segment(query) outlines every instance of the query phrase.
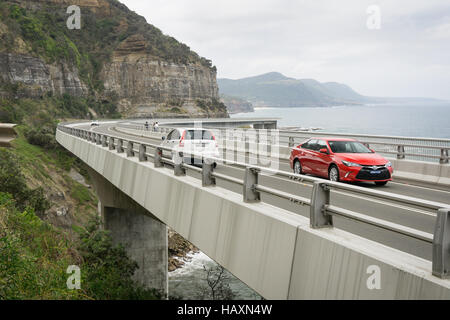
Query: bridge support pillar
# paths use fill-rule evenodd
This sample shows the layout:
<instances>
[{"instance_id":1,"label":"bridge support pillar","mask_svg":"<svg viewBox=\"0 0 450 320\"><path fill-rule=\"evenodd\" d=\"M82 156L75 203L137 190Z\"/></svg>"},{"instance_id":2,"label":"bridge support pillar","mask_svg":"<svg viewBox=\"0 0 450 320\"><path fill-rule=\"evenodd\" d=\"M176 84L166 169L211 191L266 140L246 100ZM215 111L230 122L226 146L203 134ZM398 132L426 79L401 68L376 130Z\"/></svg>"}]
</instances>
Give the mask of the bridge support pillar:
<instances>
[{"instance_id":1,"label":"bridge support pillar","mask_svg":"<svg viewBox=\"0 0 450 320\"><path fill-rule=\"evenodd\" d=\"M160 221L150 213L96 172L91 169L89 169L93 184L100 201L99 206L99 213L102 219L104 228L111 232L112 239L115 244L122 244L130 258L137 262L139 268L135 272L134 277L135 281L140 284L149 289L155 289L162 293L162 297L168 297L168 235L167 226Z\"/></svg>"}]
</instances>

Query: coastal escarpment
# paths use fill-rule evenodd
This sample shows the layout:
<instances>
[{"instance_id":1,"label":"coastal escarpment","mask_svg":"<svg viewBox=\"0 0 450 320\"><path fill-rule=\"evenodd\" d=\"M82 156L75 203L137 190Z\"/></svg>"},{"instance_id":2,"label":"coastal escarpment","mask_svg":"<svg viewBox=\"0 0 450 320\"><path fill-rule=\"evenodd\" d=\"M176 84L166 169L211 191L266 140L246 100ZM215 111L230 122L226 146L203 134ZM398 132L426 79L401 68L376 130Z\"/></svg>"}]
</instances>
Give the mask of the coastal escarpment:
<instances>
[{"instance_id":1,"label":"coastal escarpment","mask_svg":"<svg viewBox=\"0 0 450 320\"><path fill-rule=\"evenodd\" d=\"M57 0L17 1L11 0L0 3L0 96L4 98L41 98L45 96L68 96L85 99L85 104L99 106L91 116L99 115L107 117L119 114L126 117L176 116L181 117L228 117L225 105L219 100L215 68L209 60L199 56L187 46L166 35L118 1L108 0ZM68 17L67 6L78 5L81 9L81 30L68 30L66 23Z\"/></svg>"}]
</instances>

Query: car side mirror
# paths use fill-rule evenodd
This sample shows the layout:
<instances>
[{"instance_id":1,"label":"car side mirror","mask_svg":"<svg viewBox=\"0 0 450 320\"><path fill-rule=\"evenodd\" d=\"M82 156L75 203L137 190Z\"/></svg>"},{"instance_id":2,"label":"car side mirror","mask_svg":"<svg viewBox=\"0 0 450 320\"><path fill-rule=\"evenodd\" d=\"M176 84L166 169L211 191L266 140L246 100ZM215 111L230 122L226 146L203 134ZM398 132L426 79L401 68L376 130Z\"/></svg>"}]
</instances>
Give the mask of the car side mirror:
<instances>
[{"instance_id":1,"label":"car side mirror","mask_svg":"<svg viewBox=\"0 0 450 320\"><path fill-rule=\"evenodd\" d=\"M374 153L376 152L372 149L368 149L373 153Z\"/></svg>"},{"instance_id":2,"label":"car side mirror","mask_svg":"<svg viewBox=\"0 0 450 320\"><path fill-rule=\"evenodd\" d=\"M328 149L324 148L322 148L322 150L321 148L319 152L323 154L329 154L329 153Z\"/></svg>"},{"instance_id":3,"label":"car side mirror","mask_svg":"<svg viewBox=\"0 0 450 320\"><path fill-rule=\"evenodd\" d=\"M166 139L166 137L164 135L162 138L162 141L165 141Z\"/></svg>"}]
</instances>

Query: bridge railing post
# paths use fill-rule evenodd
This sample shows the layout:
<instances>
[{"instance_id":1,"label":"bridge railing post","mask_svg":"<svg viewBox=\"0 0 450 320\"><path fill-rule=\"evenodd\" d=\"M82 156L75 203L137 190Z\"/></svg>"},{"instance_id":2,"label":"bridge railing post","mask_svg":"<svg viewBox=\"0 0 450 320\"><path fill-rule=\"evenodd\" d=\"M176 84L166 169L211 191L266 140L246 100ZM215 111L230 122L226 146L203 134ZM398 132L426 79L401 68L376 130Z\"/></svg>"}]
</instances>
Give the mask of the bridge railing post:
<instances>
[{"instance_id":1,"label":"bridge railing post","mask_svg":"<svg viewBox=\"0 0 450 320\"><path fill-rule=\"evenodd\" d=\"M118 139L117 146L117 153L122 153L124 152L123 145L123 141L122 139Z\"/></svg>"},{"instance_id":2,"label":"bridge railing post","mask_svg":"<svg viewBox=\"0 0 450 320\"><path fill-rule=\"evenodd\" d=\"M291 148L295 146L294 139L293 137L289 137L289 147L291 147Z\"/></svg>"},{"instance_id":3,"label":"bridge railing post","mask_svg":"<svg viewBox=\"0 0 450 320\"><path fill-rule=\"evenodd\" d=\"M214 167L214 162L209 159L205 158L203 162L202 173L202 185L203 187L212 186L216 184L215 176L214 178L212 175Z\"/></svg>"},{"instance_id":4,"label":"bridge railing post","mask_svg":"<svg viewBox=\"0 0 450 320\"><path fill-rule=\"evenodd\" d=\"M173 159L174 161L174 172L175 176L182 176L186 175L186 171L184 167L183 166L183 153L179 152L175 152L174 155Z\"/></svg>"},{"instance_id":5,"label":"bridge railing post","mask_svg":"<svg viewBox=\"0 0 450 320\"><path fill-rule=\"evenodd\" d=\"M247 167L245 171L245 175L243 189L243 201L247 203L253 203L261 201L261 197L260 192L256 190L256 185L258 184L260 169L258 168Z\"/></svg>"},{"instance_id":6,"label":"bridge railing post","mask_svg":"<svg viewBox=\"0 0 450 320\"><path fill-rule=\"evenodd\" d=\"M146 146L142 144L140 144L139 147L139 160L140 162L144 162L147 161L146 150Z\"/></svg>"},{"instance_id":7,"label":"bridge railing post","mask_svg":"<svg viewBox=\"0 0 450 320\"><path fill-rule=\"evenodd\" d=\"M101 134L96 134L96 143L97 145L101 145L102 141L101 140Z\"/></svg>"},{"instance_id":8,"label":"bridge railing post","mask_svg":"<svg viewBox=\"0 0 450 320\"><path fill-rule=\"evenodd\" d=\"M102 147L107 147L108 145L107 137L104 135L102 135Z\"/></svg>"},{"instance_id":9,"label":"bridge railing post","mask_svg":"<svg viewBox=\"0 0 450 320\"><path fill-rule=\"evenodd\" d=\"M109 141L108 144L109 150L114 150L115 148L114 137L109 137Z\"/></svg>"},{"instance_id":10,"label":"bridge railing post","mask_svg":"<svg viewBox=\"0 0 450 320\"><path fill-rule=\"evenodd\" d=\"M441 153L440 162L442 164L448 164L449 162L449 150L447 149L441 149Z\"/></svg>"},{"instance_id":11,"label":"bridge railing post","mask_svg":"<svg viewBox=\"0 0 450 320\"><path fill-rule=\"evenodd\" d=\"M443 209L439 209L437 214L435 228L434 232L433 247L432 268L432 272L434 276L445 279L450 279L450 208L445 208Z\"/></svg>"},{"instance_id":12,"label":"bridge railing post","mask_svg":"<svg viewBox=\"0 0 450 320\"><path fill-rule=\"evenodd\" d=\"M127 148L126 146L127 151L126 153L127 157L134 157L134 153L133 148L134 145L133 142L129 141L127 143Z\"/></svg>"},{"instance_id":13,"label":"bridge railing post","mask_svg":"<svg viewBox=\"0 0 450 320\"><path fill-rule=\"evenodd\" d=\"M154 161L154 166L155 168L159 168L163 167L162 158L162 154L163 152L161 148L155 148Z\"/></svg>"},{"instance_id":14,"label":"bridge railing post","mask_svg":"<svg viewBox=\"0 0 450 320\"><path fill-rule=\"evenodd\" d=\"M397 159L405 159L405 147L401 145L400 144L397 148Z\"/></svg>"},{"instance_id":15,"label":"bridge railing post","mask_svg":"<svg viewBox=\"0 0 450 320\"><path fill-rule=\"evenodd\" d=\"M325 183L316 181L313 186L310 209L310 224L312 228L316 229L328 227L333 227L333 221L332 216L326 213L326 205L328 205L330 201L330 190L329 186Z\"/></svg>"}]
</instances>

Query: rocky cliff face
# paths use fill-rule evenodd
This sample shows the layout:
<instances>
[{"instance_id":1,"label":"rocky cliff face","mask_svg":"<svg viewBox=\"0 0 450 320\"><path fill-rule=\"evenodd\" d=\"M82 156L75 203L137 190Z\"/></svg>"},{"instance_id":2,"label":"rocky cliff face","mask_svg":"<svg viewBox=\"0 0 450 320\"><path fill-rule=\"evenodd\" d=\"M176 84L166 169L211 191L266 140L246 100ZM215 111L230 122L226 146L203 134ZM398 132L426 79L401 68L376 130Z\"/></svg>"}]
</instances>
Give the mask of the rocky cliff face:
<instances>
[{"instance_id":1,"label":"rocky cliff face","mask_svg":"<svg viewBox=\"0 0 450 320\"><path fill-rule=\"evenodd\" d=\"M0 44L0 82L15 85L19 89L14 93L20 97L39 97L50 92L57 95L66 94L77 97L95 96L98 100L109 99L113 96L118 105L119 110L123 115L133 117L160 116L166 114L181 116L227 116L226 107L219 102L216 69L209 64L208 60L199 57L188 48L174 39L163 35L159 30L147 24L144 19L131 12L121 3L111 0L38 0L36 1L7 1L9 6L14 5L28 11L22 13L24 18L15 18L22 25L22 33L15 34L11 46L3 48ZM59 36L66 44L64 59L48 59L35 49L40 39L34 40L27 32L30 11L37 14L56 9L62 29L65 25L66 9L69 5L79 5L82 9L82 29L71 33L66 31ZM108 52L108 57L101 61L101 66L94 72L83 74L81 58L92 56L90 65L100 65L95 59L96 52L81 52L87 39L92 42L86 49ZM101 35L112 39L94 39L82 32L97 32L99 24L110 31ZM6 39L15 26L0 22L0 38ZM51 45L53 40L49 39L40 51L47 50ZM50 26L43 32L54 38ZM102 85L92 86L96 76ZM158 56L155 52L162 52L161 48L169 48ZM5 94L3 85L0 89L1 96ZM12 11L11 7L4 6L8 10ZM90 31L88 23L92 23ZM38 17L38 27L41 22Z\"/></svg>"},{"instance_id":2,"label":"rocky cliff face","mask_svg":"<svg viewBox=\"0 0 450 320\"><path fill-rule=\"evenodd\" d=\"M227 109L230 114L241 113L245 113L254 112L254 110L253 105L249 102L243 99L225 95L221 95L220 97L222 102L226 105Z\"/></svg>"},{"instance_id":3,"label":"rocky cliff face","mask_svg":"<svg viewBox=\"0 0 450 320\"><path fill-rule=\"evenodd\" d=\"M66 64L47 64L42 60L27 54L7 53L0 53L0 76L2 83L9 83L18 85L18 89L16 93L17 97L27 97L38 98L49 92L60 95L67 94L74 96L86 96L88 93L88 87L80 80L77 68L71 69Z\"/></svg>"},{"instance_id":4,"label":"rocky cliff face","mask_svg":"<svg viewBox=\"0 0 450 320\"><path fill-rule=\"evenodd\" d=\"M178 109L189 114L204 115L202 110L198 110L197 100L206 101L219 98L215 70L201 65L191 64L182 64L165 61L145 53L146 41L138 36L133 36L122 42L114 53L112 61L104 66L101 76L104 82L105 89L108 94L116 94L119 99L120 111L126 114L140 116L164 112L166 110Z\"/></svg>"}]
</instances>

